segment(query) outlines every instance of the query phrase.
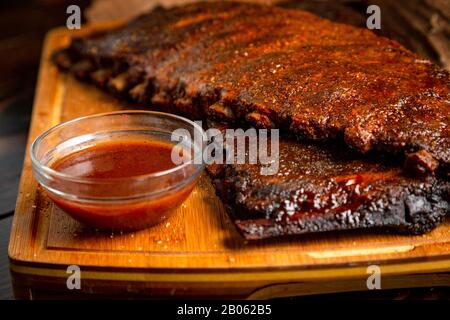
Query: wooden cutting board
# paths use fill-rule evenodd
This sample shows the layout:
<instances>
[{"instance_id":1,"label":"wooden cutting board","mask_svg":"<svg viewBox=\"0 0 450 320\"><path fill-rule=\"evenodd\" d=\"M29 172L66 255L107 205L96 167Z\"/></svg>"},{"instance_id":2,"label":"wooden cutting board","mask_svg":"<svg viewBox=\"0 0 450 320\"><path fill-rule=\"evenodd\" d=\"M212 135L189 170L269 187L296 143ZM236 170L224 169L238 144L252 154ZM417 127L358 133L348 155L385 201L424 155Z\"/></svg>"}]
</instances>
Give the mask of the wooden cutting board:
<instances>
[{"instance_id":1,"label":"wooden cutting board","mask_svg":"<svg viewBox=\"0 0 450 320\"><path fill-rule=\"evenodd\" d=\"M247 242L238 234L215 194L208 177L204 173L199 184L188 199L166 223L138 232L113 234L97 232L82 225L65 214L51 203L32 175L30 159L27 153L24 165L9 246L10 263L16 297L22 298L106 296L147 297L175 296L265 298L358 290L367 290L367 266L374 264L381 266L381 289L391 288L450 285L450 220L428 234L417 236L383 235L359 231L311 235ZM72 32L62 28L50 32L45 41L29 139L29 143L45 130L61 122L80 116L130 107L87 84L80 83L71 76L59 72L48 59L55 49L68 45ZM68 290L66 285L68 265L78 265L81 270L81 290ZM113 24L84 27L78 34L83 34L109 27Z\"/></svg>"}]
</instances>

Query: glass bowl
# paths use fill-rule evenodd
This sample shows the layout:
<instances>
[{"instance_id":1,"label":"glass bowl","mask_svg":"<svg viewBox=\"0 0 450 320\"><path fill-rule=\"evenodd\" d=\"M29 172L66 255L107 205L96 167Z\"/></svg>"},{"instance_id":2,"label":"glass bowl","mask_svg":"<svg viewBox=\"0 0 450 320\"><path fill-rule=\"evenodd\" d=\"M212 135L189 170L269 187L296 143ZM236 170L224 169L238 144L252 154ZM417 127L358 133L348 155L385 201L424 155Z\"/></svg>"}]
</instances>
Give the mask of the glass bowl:
<instances>
[{"instance_id":1,"label":"glass bowl","mask_svg":"<svg viewBox=\"0 0 450 320\"><path fill-rule=\"evenodd\" d=\"M185 118L161 112L143 111L120 111L100 114L78 118L58 125L41 134L33 143L30 150L33 171L36 179L56 205L77 220L87 225L97 228L115 230L136 230L154 225L166 219L190 194L203 170L202 151L205 146L205 133L199 125ZM167 143L189 150L189 158L170 169L142 175L116 178L95 178L74 176L52 169L52 164L70 154L109 141L127 141L131 139L136 140L141 139Z\"/></svg>"}]
</instances>

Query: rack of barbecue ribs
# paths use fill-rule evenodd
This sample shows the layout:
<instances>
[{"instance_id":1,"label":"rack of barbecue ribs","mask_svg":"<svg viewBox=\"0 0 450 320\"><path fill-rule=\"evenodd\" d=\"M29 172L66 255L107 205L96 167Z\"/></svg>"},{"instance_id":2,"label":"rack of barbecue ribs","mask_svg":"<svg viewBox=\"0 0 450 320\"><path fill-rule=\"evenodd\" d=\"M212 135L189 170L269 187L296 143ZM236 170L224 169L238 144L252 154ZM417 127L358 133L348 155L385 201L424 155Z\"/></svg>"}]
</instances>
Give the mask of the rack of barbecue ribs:
<instances>
[{"instance_id":1,"label":"rack of barbecue ribs","mask_svg":"<svg viewBox=\"0 0 450 320\"><path fill-rule=\"evenodd\" d=\"M122 27L85 38L73 38L70 46L55 53L52 58L59 67L118 96L153 108L186 116L192 119L205 119L224 123L233 127L280 128L283 136L280 147L280 173L274 176L260 176L258 164L213 166L209 171L219 195L242 234L251 240L281 235L366 228L415 233L427 232L442 221L450 210L450 74L409 51L394 41L375 35L371 31L325 20L307 12L255 4L228 2L202 2L168 9L157 8Z\"/></svg>"},{"instance_id":2,"label":"rack of barbecue ribs","mask_svg":"<svg viewBox=\"0 0 450 320\"><path fill-rule=\"evenodd\" d=\"M450 183L432 176L420 178L404 175L401 164L393 159L387 159L373 154L361 156L354 152L341 152L346 148L338 144L301 142L292 139L282 138L279 144L279 171L274 175L263 175L260 170L263 164L252 164L235 161L231 164L217 165L209 165L208 170L218 195L241 233L248 239L258 239L283 235L354 229L363 229L394 230L399 233L423 233L432 229L443 219L450 209L448 198Z\"/></svg>"}]
</instances>

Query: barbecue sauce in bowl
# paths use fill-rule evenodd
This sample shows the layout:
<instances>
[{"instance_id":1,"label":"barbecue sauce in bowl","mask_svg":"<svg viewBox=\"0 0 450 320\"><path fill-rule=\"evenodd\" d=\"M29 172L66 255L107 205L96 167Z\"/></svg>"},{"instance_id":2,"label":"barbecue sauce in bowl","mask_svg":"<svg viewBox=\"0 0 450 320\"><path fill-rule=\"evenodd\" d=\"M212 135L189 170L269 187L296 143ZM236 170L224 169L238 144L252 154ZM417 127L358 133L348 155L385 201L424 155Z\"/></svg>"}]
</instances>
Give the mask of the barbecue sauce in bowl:
<instances>
[{"instance_id":1,"label":"barbecue sauce in bowl","mask_svg":"<svg viewBox=\"0 0 450 320\"><path fill-rule=\"evenodd\" d=\"M172 145L163 142L151 141L113 141L100 143L91 147L75 152L69 154L54 162L51 167L58 172L75 177L79 177L100 179L123 178L151 174L156 172L169 170L176 166L171 160Z\"/></svg>"},{"instance_id":2,"label":"barbecue sauce in bowl","mask_svg":"<svg viewBox=\"0 0 450 320\"><path fill-rule=\"evenodd\" d=\"M110 230L137 230L157 224L171 215L175 210L189 195L204 169L205 164L201 159L206 144L205 133L200 125L185 118L167 113L139 110L124 110L81 117L57 125L40 134L31 145L30 154L33 172L37 181L57 206L77 220L92 227Z\"/></svg>"},{"instance_id":3,"label":"barbecue sauce in bowl","mask_svg":"<svg viewBox=\"0 0 450 320\"><path fill-rule=\"evenodd\" d=\"M68 189L75 193L82 193L84 198L70 200L50 191L49 195L56 205L76 219L88 225L104 229L136 230L154 225L166 219L188 196L194 187L196 179L190 182L183 184L178 178L188 177L189 167L184 168L185 173L177 177L170 172L178 167L171 159L173 145L166 142L142 140L121 140L102 142L81 150L70 153L55 161L50 167L61 174L69 176L76 181L53 181L52 188L60 190ZM89 179L89 184L78 184L75 179ZM173 186L181 182L181 187ZM153 195L147 197L148 192ZM164 179L166 173L168 178Z\"/></svg>"}]
</instances>

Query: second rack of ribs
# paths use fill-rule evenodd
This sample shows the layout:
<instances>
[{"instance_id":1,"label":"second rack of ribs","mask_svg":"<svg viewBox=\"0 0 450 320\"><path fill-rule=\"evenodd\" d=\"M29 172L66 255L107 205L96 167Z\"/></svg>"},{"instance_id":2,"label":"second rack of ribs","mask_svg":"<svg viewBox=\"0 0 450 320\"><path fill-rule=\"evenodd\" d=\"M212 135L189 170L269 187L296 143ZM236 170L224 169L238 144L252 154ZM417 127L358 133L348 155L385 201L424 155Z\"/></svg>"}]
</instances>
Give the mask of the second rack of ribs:
<instances>
[{"instance_id":1,"label":"second rack of ribs","mask_svg":"<svg viewBox=\"0 0 450 320\"><path fill-rule=\"evenodd\" d=\"M258 239L286 235L342 230L363 229L375 229L400 233L423 233L434 228L443 220L450 210L450 182L432 176L422 177L408 176L396 160L371 154L362 156L348 150L345 145L305 143L282 137L279 146L279 171L274 175L262 175L260 169L266 165L244 163L240 164L236 161L232 164L212 164L208 169L217 193L234 221L239 231L248 239Z\"/></svg>"}]
</instances>

